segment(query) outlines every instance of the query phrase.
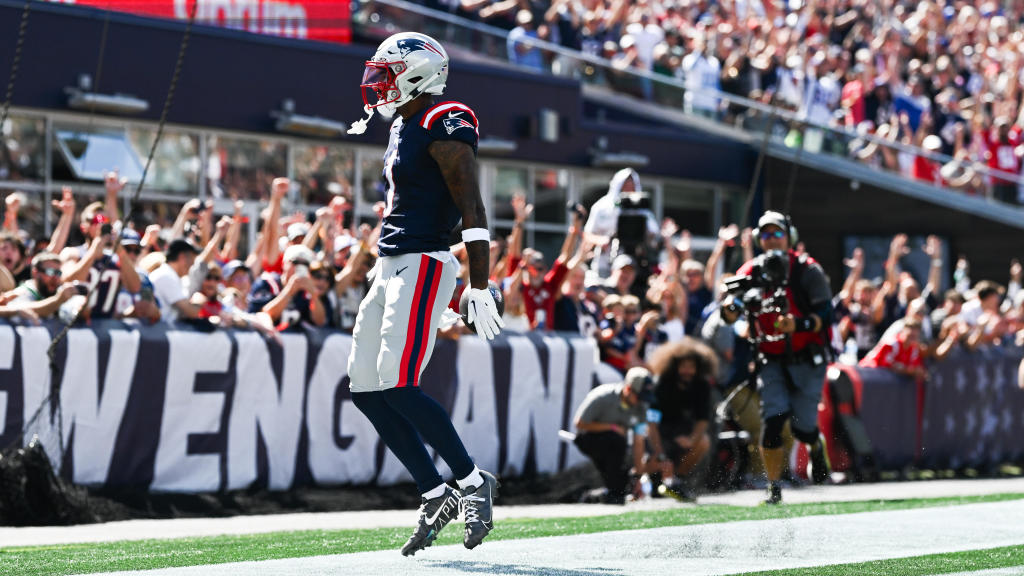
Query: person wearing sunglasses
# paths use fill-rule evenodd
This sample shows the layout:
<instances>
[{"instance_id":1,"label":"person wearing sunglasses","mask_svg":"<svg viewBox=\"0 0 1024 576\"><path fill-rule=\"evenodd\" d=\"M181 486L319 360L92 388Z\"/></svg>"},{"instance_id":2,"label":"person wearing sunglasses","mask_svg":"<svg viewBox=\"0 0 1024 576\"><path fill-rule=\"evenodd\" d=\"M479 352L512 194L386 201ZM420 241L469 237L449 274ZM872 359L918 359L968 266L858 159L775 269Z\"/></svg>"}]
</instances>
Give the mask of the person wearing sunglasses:
<instances>
[{"instance_id":1,"label":"person wearing sunglasses","mask_svg":"<svg viewBox=\"0 0 1024 576\"><path fill-rule=\"evenodd\" d=\"M781 310L766 308L756 314L752 326L761 366L757 383L761 394L762 433L761 438L762 455L769 484L766 504L779 504L782 498L780 481L786 459L783 447L783 427L788 420L794 437L809 446L812 479L819 485L828 481L830 473L826 448L817 426L817 414L828 362L828 334L833 314L829 281L821 267L814 259L793 250L798 236L787 215L774 211L767 211L759 220L754 236L755 243L766 253L745 263L737 273L741 276L750 276L756 267L767 270L769 260L781 263L780 267L786 267L786 275L782 283L785 294L785 303ZM772 300L774 291L761 287L761 302Z\"/></svg>"},{"instance_id":2,"label":"person wearing sunglasses","mask_svg":"<svg viewBox=\"0 0 1024 576\"><path fill-rule=\"evenodd\" d=\"M55 254L48 252L41 252L32 259L31 266L31 279L24 282L13 291L15 297L9 304L30 309L41 319L52 317L64 302L76 293L77 288L75 284L63 282L60 258Z\"/></svg>"},{"instance_id":3,"label":"person wearing sunglasses","mask_svg":"<svg viewBox=\"0 0 1024 576\"><path fill-rule=\"evenodd\" d=\"M219 317L224 308L220 299L220 294L222 285L224 278L221 268L215 264L209 266L206 273L198 287L191 297L192 303L199 307L199 318L208 318Z\"/></svg>"},{"instance_id":4,"label":"person wearing sunglasses","mask_svg":"<svg viewBox=\"0 0 1024 576\"><path fill-rule=\"evenodd\" d=\"M312 250L301 244L295 244L287 247L283 254L282 274L264 273L252 288L249 299L249 313L262 312L267 314L279 330L297 328L303 323L322 327L327 323L326 311L315 297L315 286L310 274L310 266L317 260Z\"/></svg>"},{"instance_id":5,"label":"person wearing sunglasses","mask_svg":"<svg viewBox=\"0 0 1024 576\"><path fill-rule=\"evenodd\" d=\"M88 303L89 318L110 318L115 315L117 298L122 288L131 294L138 294L141 288L141 281L134 265L122 265L125 254L121 244L112 246L116 231L102 202L94 202L86 207L81 214L80 228L86 240L82 245L65 249L62 253L62 257L67 262L64 267L65 280L82 282L92 287Z\"/></svg>"}]
</instances>

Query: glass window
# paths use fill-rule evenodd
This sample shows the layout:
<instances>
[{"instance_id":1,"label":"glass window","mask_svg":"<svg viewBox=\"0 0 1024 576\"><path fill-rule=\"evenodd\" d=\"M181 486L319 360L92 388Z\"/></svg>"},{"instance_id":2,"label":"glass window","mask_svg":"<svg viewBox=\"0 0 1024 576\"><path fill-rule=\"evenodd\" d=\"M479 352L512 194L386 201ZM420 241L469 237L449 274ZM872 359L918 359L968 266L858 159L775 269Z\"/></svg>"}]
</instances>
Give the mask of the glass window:
<instances>
[{"instance_id":1,"label":"glass window","mask_svg":"<svg viewBox=\"0 0 1024 576\"><path fill-rule=\"evenodd\" d=\"M298 144L293 147L294 175L299 187L301 203L317 205L327 205L335 194L342 194L351 201L352 197L352 183L354 176L354 167L355 155L352 149L335 146Z\"/></svg>"},{"instance_id":2,"label":"glass window","mask_svg":"<svg viewBox=\"0 0 1024 576\"><path fill-rule=\"evenodd\" d=\"M210 135L208 145L209 158L207 168L208 190L212 196L219 198L268 199L273 178L287 175L287 147L282 143L264 140L233 138Z\"/></svg>"},{"instance_id":3,"label":"glass window","mask_svg":"<svg viewBox=\"0 0 1024 576\"><path fill-rule=\"evenodd\" d=\"M566 203L568 198L569 174L568 170L546 169L535 169L534 174L535 192L534 201L534 217L536 221L541 222L563 224L567 222L567 214Z\"/></svg>"},{"instance_id":4,"label":"glass window","mask_svg":"<svg viewBox=\"0 0 1024 576\"><path fill-rule=\"evenodd\" d=\"M717 231L713 231L714 193L712 189L689 186L677 183L665 182L663 188L663 207L664 217L673 219L681 230L689 230L694 236L717 236Z\"/></svg>"},{"instance_id":5,"label":"glass window","mask_svg":"<svg viewBox=\"0 0 1024 576\"><path fill-rule=\"evenodd\" d=\"M192 196L197 194L201 163L198 136L180 131L165 130L156 149L151 167L147 176L146 188L178 192ZM144 165L156 134L156 129L132 127L128 131L128 137L136 153Z\"/></svg>"},{"instance_id":6,"label":"glass window","mask_svg":"<svg viewBox=\"0 0 1024 576\"><path fill-rule=\"evenodd\" d=\"M161 226L165 234L169 234L184 203L176 203L163 200L150 200L140 199L133 215L134 228L142 234L147 226L155 224Z\"/></svg>"},{"instance_id":7,"label":"glass window","mask_svg":"<svg viewBox=\"0 0 1024 576\"><path fill-rule=\"evenodd\" d=\"M362 193L361 192L363 202L367 207L371 207L376 202L386 200L387 186L386 182L383 176L383 159L371 152L362 155L362 173L361 177Z\"/></svg>"},{"instance_id":8,"label":"glass window","mask_svg":"<svg viewBox=\"0 0 1024 576\"><path fill-rule=\"evenodd\" d=\"M68 128L55 130L56 147L60 154L55 154L55 160L63 160L63 167L55 165L55 178L80 180L101 181L109 170L116 169L131 182L138 182L141 178L143 168L140 160L123 132L117 131L107 131L89 132L84 130Z\"/></svg>"},{"instance_id":9,"label":"glass window","mask_svg":"<svg viewBox=\"0 0 1024 576\"><path fill-rule=\"evenodd\" d=\"M529 185L528 181L529 175L528 169L505 166L498 166L496 170L494 191L493 220L513 220L515 215L510 201L515 193L528 194Z\"/></svg>"},{"instance_id":10,"label":"glass window","mask_svg":"<svg viewBox=\"0 0 1024 576\"><path fill-rule=\"evenodd\" d=\"M581 203L589 210L596 201L607 193L612 175L611 173L589 173L584 175L580 198Z\"/></svg>"},{"instance_id":11,"label":"glass window","mask_svg":"<svg viewBox=\"0 0 1024 576\"><path fill-rule=\"evenodd\" d=\"M27 118L9 117L1 131L4 145L0 149L0 180L43 180L45 165L45 121L40 118Z\"/></svg>"}]
</instances>

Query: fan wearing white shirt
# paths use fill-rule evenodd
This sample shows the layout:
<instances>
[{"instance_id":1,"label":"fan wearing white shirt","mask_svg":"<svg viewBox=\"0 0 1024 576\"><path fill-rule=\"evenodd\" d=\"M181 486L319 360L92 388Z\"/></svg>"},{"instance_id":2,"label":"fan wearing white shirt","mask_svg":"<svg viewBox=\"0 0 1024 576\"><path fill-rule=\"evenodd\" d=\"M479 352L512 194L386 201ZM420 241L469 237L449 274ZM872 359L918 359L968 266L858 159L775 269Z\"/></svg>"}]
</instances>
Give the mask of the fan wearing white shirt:
<instances>
[{"instance_id":1,"label":"fan wearing white shirt","mask_svg":"<svg viewBox=\"0 0 1024 576\"><path fill-rule=\"evenodd\" d=\"M171 241L165 253L166 262L150 274L150 280L153 285L154 295L160 307L161 318L166 321L174 321L180 317L195 318L199 317L199 308L189 302L189 296L184 287L183 278L187 276L199 252L198 248L186 239L180 238Z\"/></svg>"},{"instance_id":2,"label":"fan wearing white shirt","mask_svg":"<svg viewBox=\"0 0 1024 576\"><path fill-rule=\"evenodd\" d=\"M687 112L711 118L716 118L718 113L719 99L715 94L720 88L721 65L717 58L707 49L703 34L693 38L693 51L684 57L681 64L686 90L684 97L684 108Z\"/></svg>"}]
</instances>

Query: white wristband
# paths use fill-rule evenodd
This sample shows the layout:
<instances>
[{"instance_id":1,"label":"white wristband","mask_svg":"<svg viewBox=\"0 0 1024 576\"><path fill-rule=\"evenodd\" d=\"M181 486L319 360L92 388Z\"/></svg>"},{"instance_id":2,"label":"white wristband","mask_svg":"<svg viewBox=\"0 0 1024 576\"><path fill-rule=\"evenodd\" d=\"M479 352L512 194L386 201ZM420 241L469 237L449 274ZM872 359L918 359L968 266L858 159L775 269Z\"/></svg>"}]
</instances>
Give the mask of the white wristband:
<instances>
[{"instance_id":1,"label":"white wristband","mask_svg":"<svg viewBox=\"0 0 1024 576\"><path fill-rule=\"evenodd\" d=\"M462 236L463 242L468 243L474 241L484 241L489 242L490 238L489 231L484 228L472 228L468 229L464 229L461 234Z\"/></svg>"}]
</instances>

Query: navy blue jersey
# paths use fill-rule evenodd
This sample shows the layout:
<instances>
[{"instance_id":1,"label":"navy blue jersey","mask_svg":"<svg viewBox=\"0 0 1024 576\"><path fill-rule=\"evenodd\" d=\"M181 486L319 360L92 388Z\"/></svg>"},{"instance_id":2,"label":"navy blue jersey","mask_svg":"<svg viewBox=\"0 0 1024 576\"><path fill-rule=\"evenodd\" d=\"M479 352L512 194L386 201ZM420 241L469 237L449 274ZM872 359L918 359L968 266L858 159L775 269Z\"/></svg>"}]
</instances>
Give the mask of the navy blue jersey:
<instances>
[{"instance_id":1,"label":"navy blue jersey","mask_svg":"<svg viewBox=\"0 0 1024 576\"><path fill-rule=\"evenodd\" d=\"M90 310L90 318L110 318L114 315L117 298L120 288L121 274L119 262L116 256L105 253L96 260L90 269L88 283L93 289L88 303Z\"/></svg>"},{"instance_id":2,"label":"navy blue jersey","mask_svg":"<svg viewBox=\"0 0 1024 576\"><path fill-rule=\"evenodd\" d=\"M476 151L479 134L477 120L472 110L461 103L449 101L436 104L418 113L405 121L399 117L393 122L386 154L383 175L388 188L381 235L378 244L379 253L384 256L449 250L448 240L461 218L461 212L454 202L438 165L428 151L429 144L439 140L453 140L468 143Z\"/></svg>"}]
</instances>

